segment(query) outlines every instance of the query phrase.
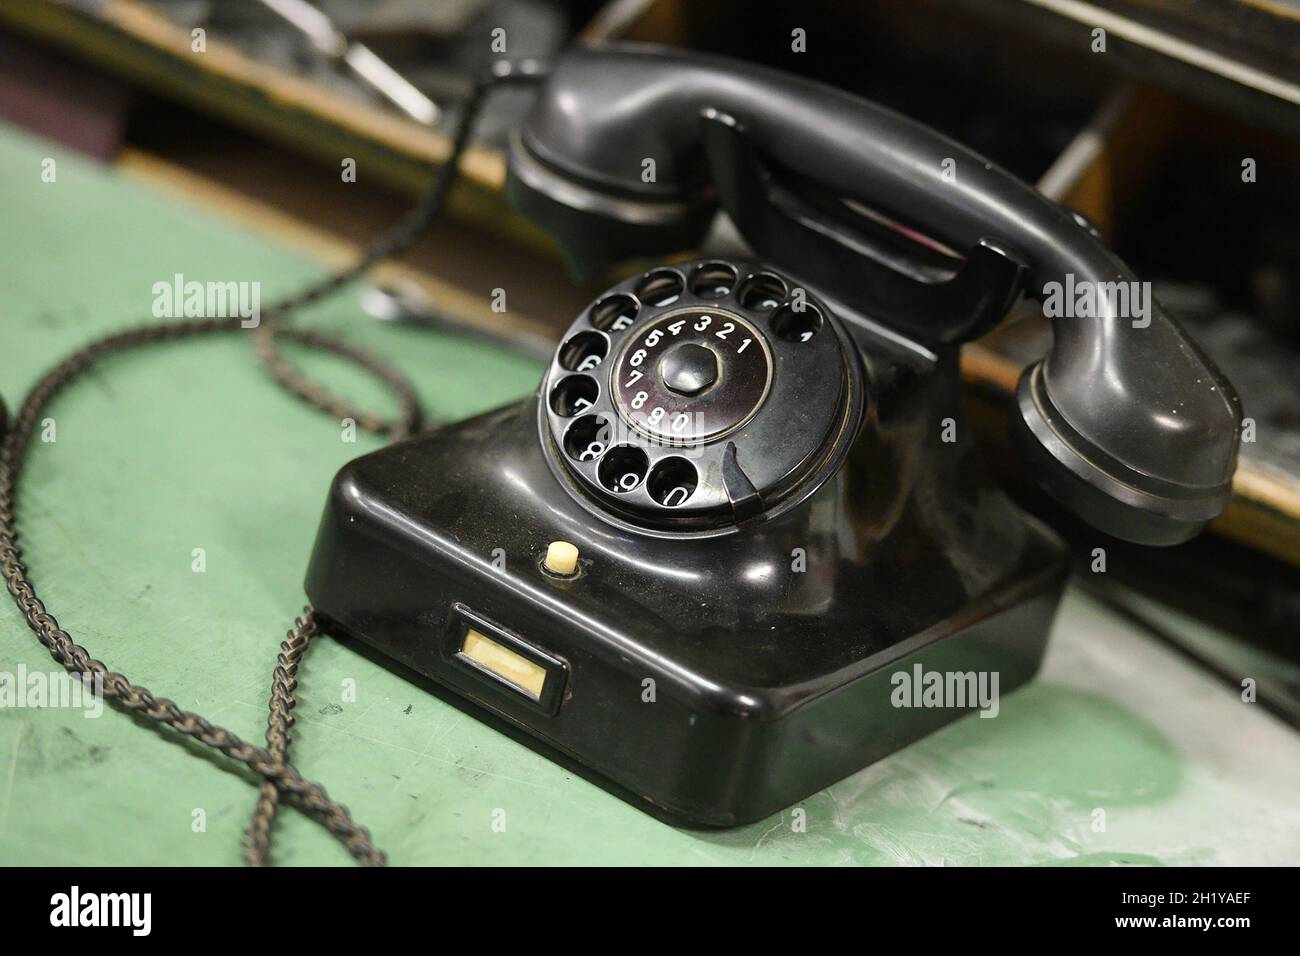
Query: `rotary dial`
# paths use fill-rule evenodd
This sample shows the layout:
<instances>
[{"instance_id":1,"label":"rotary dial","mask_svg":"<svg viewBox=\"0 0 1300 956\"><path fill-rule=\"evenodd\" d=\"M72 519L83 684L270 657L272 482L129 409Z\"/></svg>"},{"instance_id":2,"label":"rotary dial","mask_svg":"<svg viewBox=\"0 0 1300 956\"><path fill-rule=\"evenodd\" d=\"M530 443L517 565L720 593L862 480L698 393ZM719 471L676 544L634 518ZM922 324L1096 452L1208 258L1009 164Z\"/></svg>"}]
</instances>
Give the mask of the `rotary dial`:
<instances>
[{"instance_id":1,"label":"rotary dial","mask_svg":"<svg viewBox=\"0 0 1300 956\"><path fill-rule=\"evenodd\" d=\"M685 530L737 523L773 507L824 459L862 409L861 378L849 341L827 309L806 291L774 272L747 264L709 260L652 270L612 287L576 320L558 349L544 385L540 414L546 448L556 470L586 498L634 523Z\"/></svg>"}]
</instances>

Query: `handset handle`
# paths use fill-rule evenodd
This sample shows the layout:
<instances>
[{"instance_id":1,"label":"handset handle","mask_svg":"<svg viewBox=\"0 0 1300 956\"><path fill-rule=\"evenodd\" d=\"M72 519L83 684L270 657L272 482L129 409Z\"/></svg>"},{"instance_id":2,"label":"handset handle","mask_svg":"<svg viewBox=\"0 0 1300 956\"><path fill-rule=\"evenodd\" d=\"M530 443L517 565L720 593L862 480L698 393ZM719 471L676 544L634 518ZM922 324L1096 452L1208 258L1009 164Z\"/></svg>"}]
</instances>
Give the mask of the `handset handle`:
<instances>
[{"instance_id":1,"label":"handset handle","mask_svg":"<svg viewBox=\"0 0 1300 956\"><path fill-rule=\"evenodd\" d=\"M702 117L708 110L734 118L765 163L794 171L826 191L866 205L958 249L971 249L987 238L1003 245L1025 264L1025 291L1037 298L1091 288L1096 315L1053 318L1054 344L1045 359L1025 370L1012 432L1040 484L1091 523L1120 537L1152 544L1176 543L1193 535L1227 506L1238 447L1240 405L1232 386L1153 299L1146 286L1072 214L985 158L920 123L834 88L755 65L655 47L620 46L571 50L560 59L513 145L510 191L517 205L553 230L581 260L681 248L698 238L717 202L704 150ZM1119 314L1120 291L1134 293L1132 314Z\"/></svg>"},{"instance_id":2,"label":"handset handle","mask_svg":"<svg viewBox=\"0 0 1300 956\"><path fill-rule=\"evenodd\" d=\"M754 150L742 125L732 117L709 108L701 116L703 144L718 202L752 247L767 261L781 263L826 296L866 312L873 321L905 333L910 339L931 348L974 340L1001 322L1021 290L1025 269L1016 254L985 238L970 249L960 267L941 278L931 275L934 271L847 224L828 217L823 208L804 201L796 190L778 183Z\"/></svg>"}]
</instances>

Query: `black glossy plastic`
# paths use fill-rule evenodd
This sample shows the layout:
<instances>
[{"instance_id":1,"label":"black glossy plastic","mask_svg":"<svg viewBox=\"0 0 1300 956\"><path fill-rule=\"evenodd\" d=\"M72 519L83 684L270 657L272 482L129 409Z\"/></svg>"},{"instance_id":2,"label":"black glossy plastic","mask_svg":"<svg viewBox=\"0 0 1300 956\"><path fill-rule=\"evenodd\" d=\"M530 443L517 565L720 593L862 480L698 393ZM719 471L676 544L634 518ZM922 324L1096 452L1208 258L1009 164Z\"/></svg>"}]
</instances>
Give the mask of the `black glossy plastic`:
<instances>
[{"instance_id":1,"label":"black glossy plastic","mask_svg":"<svg viewBox=\"0 0 1300 956\"><path fill-rule=\"evenodd\" d=\"M647 254L681 248L698 238L720 199L757 250L835 297L836 277L847 275L845 233L826 210L825 195L854 201L954 249L977 251L949 285L976 267L986 276L1010 278L984 247L1003 257L1009 270L1023 263L1026 292L1041 298L1053 282L1098 288L1138 280L1074 215L976 153L909 119L838 90L750 64L651 47L576 49L562 57L514 145L509 193L517 204L558 236L577 264L589 270L632 253ZM1117 536L1148 543L1170 543L1192 535L1226 506L1235 466L1241 410L1233 388L1153 299L1147 315L1134 320L1107 303L1100 317L1054 319L1054 348L1031 372L1038 401L1021 401L1016 433L1034 447L1026 463L1046 488L1094 524ZM968 311L946 316L923 307L942 291L918 289L916 318L903 329L919 339L918 326L932 323L932 338L945 342L981 329ZM907 313L894 282L877 270L861 281L876 288L879 314L870 298L844 297L885 323ZM798 184L783 190L798 202L786 203L756 163L768 170L798 170ZM791 241L790 221L804 234L823 232L821 241ZM655 159L653 182L642 177L643 158Z\"/></svg>"},{"instance_id":2,"label":"black glossy plastic","mask_svg":"<svg viewBox=\"0 0 1300 956\"><path fill-rule=\"evenodd\" d=\"M704 824L743 824L778 810L974 709L970 700L915 707L895 692L918 672L992 682L1006 694L1036 673L1065 573L1064 547L1052 533L1018 510L984 474L961 411L959 345L997 322L1016 294L1056 281L1131 281L1086 224L975 154L904 118L835 90L744 64L640 47L564 55L513 145L508 193L519 208L559 238L579 269L692 244L721 203L764 262L700 261L663 265L618 283L573 320L534 398L358 459L337 476L306 578L312 604L340 630L489 710L670 812ZM1158 307L1140 329L1118 316L1057 321L1054 350L1021 381L1014 431L1029 466L1046 488L1095 525L1132 540L1166 544L1192 535L1224 507L1237 448L1237 400L1230 387ZM886 248L836 210L850 199L966 255L946 270ZM535 693L459 651L471 623L516 655L510 666L547 674ZM551 541L578 547L577 573L561 576L544 565Z\"/></svg>"},{"instance_id":3,"label":"black glossy plastic","mask_svg":"<svg viewBox=\"0 0 1300 956\"><path fill-rule=\"evenodd\" d=\"M666 810L702 824L732 825L762 818L971 711L971 707L895 707L896 674L924 671L997 674L1002 695L1029 680L1038 668L1065 571L1063 548L1053 535L1017 509L984 475L962 420L954 349L934 361L881 337L866 352L867 375L879 391L838 468L808 481L806 497L775 513L699 534L646 530L601 510L581 487L556 474L539 441L540 396L360 458L341 470L330 495L307 577L307 595L333 626L513 723ZM464 666L455 655L467 610L567 668L559 709L552 715L501 682ZM578 575L560 578L542 567L549 541L573 542L581 554ZM948 416L957 422L957 442L947 443L935 424Z\"/></svg>"},{"instance_id":4,"label":"black glossy plastic","mask_svg":"<svg viewBox=\"0 0 1300 956\"><path fill-rule=\"evenodd\" d=\"M863 414L865 386L856 346L825 303L798 282L758 263L713 259L680 262L630 277L607 290L569 326L542 386L542 441L557 474L589 492L598 508L620 514L639 526L701 531L807 493L813 475L836 465ZM716 376L709 386L688 394L675 393L663 379L663 363L682 343L703 349L713 358ZM672 459L689 473L690 493L655 488L653 477L662 462ZM573 342L590 342L599 335L600 347L587 349L588 358L575 367ZM761 296L745 295L759 284Z\"/></svg>"}]
</instances>

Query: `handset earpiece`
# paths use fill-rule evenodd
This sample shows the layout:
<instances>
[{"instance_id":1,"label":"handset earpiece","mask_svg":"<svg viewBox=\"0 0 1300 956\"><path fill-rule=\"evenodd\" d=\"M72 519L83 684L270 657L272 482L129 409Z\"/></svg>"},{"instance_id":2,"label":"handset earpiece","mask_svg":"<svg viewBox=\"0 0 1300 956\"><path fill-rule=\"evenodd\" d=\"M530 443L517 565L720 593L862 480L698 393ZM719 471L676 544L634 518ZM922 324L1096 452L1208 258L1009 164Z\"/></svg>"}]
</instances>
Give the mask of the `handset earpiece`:
<instances>
[{"instance_id":1,"label":"handset earpiece","mask_svg":"<svg viewBox=\"0 0 1300 956\"><path fill-rule=\"evenodd\" d=\"M674 252L696 245L709 227L716 208L710 200L626 195L618 191L591 187L560 168L551 167L525 142L518 131L512 139L506 194L512 206L556 239L574 276L589 279L615 263L643 255Z\"/></svg>"},{"instance_id":2,"label":"handset earpiece","mask_svg":"<svg viewBox=\"0 0 1300 956\"><path fill-rule=\"evenodd\" d=\"M1233 388L1118 258L1069 212L971 150L888 109L823 85L753 65L659 48L627 46L573 50L560 59L512 147L509 193L518 208L557 236L578 268L589 273L625 257L684 249L700 238L717 205L700 118L708 111L734 118L744 128L748 144L774 169L793 169L823 190L876 209L957 249L973 249L990 240L1023 266L1026 291L1037 299L1075 289L1112 290L1075 318L1069 308L1053 317L1054 345L1045 359L1027 369L1020 384L1012 432L1032 474L1045 489L1091 524L1118 537L1149 544L1173 544L1191 537L1222 511L1230 495L1239 441L1240 405ZM819 251L795 245L772 250L773 237L744 232L756 251L802 280L819 273ZM1115 307L1123 290L1131 290L1129 311ZM831 284L847 270L820 268ZM853 303L870 313L870 301Z\"/></svg>"}]
</instances>

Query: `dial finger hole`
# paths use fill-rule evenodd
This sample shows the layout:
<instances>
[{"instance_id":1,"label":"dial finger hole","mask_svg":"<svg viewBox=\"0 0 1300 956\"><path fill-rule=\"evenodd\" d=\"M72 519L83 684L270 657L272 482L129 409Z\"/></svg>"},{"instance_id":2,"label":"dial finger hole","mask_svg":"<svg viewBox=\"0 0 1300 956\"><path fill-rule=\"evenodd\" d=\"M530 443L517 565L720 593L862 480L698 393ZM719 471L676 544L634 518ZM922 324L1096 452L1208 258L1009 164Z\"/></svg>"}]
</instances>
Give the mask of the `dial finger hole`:
<instances>
[{"instance_id":1,"label":"dial finger hole","mask_svg":"<svg viewBox=\"0 0 1300 956\"><path fill-rule=\"evenodd\" d=\"M618 445L608 451L601 460L598 470L598 477L601 483L607 490L617 493L627 493L636 489L645 478L648 468L648 457L643 449L631 445Z\"/></svg>"},{"instance_id":2,"label":"dial finger hole","mask_svg":"<svg viewBox=\"0 0 1300 956\"><path fill-rule=\"evenodd\" d=\"M638 301L629 295L618 293L600 300L592 307L590 315L592 324L601 331L610 332L622 331L632 325L639 310Z\"/></svg>"},{"instance_id":3,"label":"dial finger hole","mask_svg":"<svg viewBox=\"0 0 1300 956\"><path fill-rule=\"evenodd\" d=\"M725 262L709 262L699 266L692 275L690 286L692 293L704 299L719 299L729 295L734 288L737 280L736 270Z\"/></svg>"},{"instance_id":4,"label":"dial finger hole","mask_svg":"<svg viewBox=\"0 0 1300 956\"><path fill-rule=\"evenodd\" d=\"M573 422L565 433L564 442L565 451L573 460L582 462L598 460L605 451L612 437L612 427L609 421L599 415L587 415Z\"/></svg>"},{"instance_id":5,"label":"dial finger hole","mask_svg":"<svg viewBox=\"0 0 1300 956\"><path fill-rule=\"evenodd\" d=\"M685 287L685 282L681 275L674 270L668 269L658 269L647 274L636 289L636 295L644 304L655 307L668 306L677 301Z\"/></svg>"},{"instance_id":6,"label":"dial finger hole","mask_svg":"<svg viewBox=\"0 0 1300 956\"><path fill-rule=\"evenodd\" d=\"M553 387L550 396L550 404L555 413L564 417L570 417L579 414L594 405L599 394L599 385L595 379L586 375L571 375L566 377Z\"/></svg>"},{"instance_id":7,"label":"dial finger hole","mask_svg":"<svg viewBox=\"0 0 1300 956\"><path fill-rule=\"evenodd\" d=\"M780 338L786 341L798 343L808 342L822 327L822 316L817 308L805 302L800 309L791 304L783 305L775 314L772 320L774 333Z\"/></svg>"},{"instance_id":8,"label":"dial finger hole","mask_svg":"<svg viewBox=\"0 0 1300 956\"><path fill-rule=\"evenodd\" d=\"M579 372L591 371L601 364L608 351L608 340L598 332L584 331L573 336L560 347L559 354L560 365L567 370Z\"/></svg>"},{"instance_id":9,"label":"dial finger hole","mask_svg":"<svg viewBox=\"0 0 1300 956\"><path fill-rule=\"evenodd\" d=\"M749 277L742 283L738 291L738 301L743 307L756 311L766 312L776 308L786 297L786 286L783 280L769 273L761 273Z\"/></svg>"},{"instance_id":10,"label":"dial finger hole","mask_svg":"<svg viewBox=\"0 0 1300 956\"><path fill-rule=\"evenodd\" d=\"M678 457L669 457L657 463L651 472L647 484L647 491L656 502L667 507L677 507L687 502L694 493L698 485L698 476L694 465L686 459Z\"/></svg>"}]
</instances>

